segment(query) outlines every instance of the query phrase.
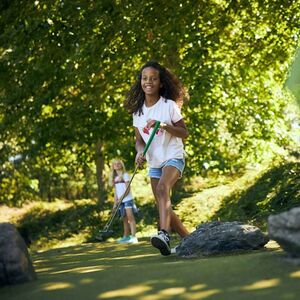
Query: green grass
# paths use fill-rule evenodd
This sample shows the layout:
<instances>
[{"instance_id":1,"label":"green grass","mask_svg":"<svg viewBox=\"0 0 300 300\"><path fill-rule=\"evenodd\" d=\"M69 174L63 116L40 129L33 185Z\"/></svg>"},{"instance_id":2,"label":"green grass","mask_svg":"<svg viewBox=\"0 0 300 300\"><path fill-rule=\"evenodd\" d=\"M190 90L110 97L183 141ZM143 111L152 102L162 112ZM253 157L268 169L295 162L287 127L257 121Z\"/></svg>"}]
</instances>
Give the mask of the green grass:
<instances>
[{"instance_id":1,"label":"green grass","mask_svg":"<svg viewBox=\"0 0 300 300\"><path fill-rule=\"evenodd\" d=\"M198 259L181 259L176 256L162 257L156 250L149 246L148 241L144 241L135 245L117 245L113 243L85 244L65 248L55 249L33 254L33 258L38 277L36 281L29 283L13 286L8 286L0 289L1 300L10 300L71 299L137 299L142 300L163 299L207 299L211 300L256 299L298 299L300 291L300 268L285 262L283 253L276 248L248 253L213 257Z\"/></svg>"}]
</instances>

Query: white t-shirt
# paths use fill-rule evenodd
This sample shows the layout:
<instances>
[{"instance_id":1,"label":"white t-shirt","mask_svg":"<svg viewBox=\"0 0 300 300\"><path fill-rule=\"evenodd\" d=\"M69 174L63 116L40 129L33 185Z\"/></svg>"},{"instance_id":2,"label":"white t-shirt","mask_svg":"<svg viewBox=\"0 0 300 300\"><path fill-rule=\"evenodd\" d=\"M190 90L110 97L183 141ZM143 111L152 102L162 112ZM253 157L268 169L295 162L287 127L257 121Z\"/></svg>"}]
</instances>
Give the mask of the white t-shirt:
<instances>
[{"instance_id":1,"label":"white t-shirt","mask_svg":"<svg viewBox=\"0 0 300 300\"><path fill-rule=\"evenodd\" d=\"M122 197L126 190L126 182L128 182L130 181L130 177L128 173L124 173L122 177L116 176L114 179L114 183L116 194L119 200ZM126 197L122 200L122 202L126 202L132 200L133 200L133 198L131 192L130 190Z\"/></svg>"},{"instance_id":2,"label":"white t-shirt","mask_svg":"<svg viewBox=\"0 0 300 300\"><path fill-rule=\"evenodd\" d=\"M142 110L144 111L139 117L138 113L133 115L133 126L137 128L146 144L152 132L153 128L151 128L146 134L143 130L146 125L148 120L151 119L160 121L169 125L172 125L177 122L183 118L181 114L180 110L178 106L174 101L161 97L154 105L150 107L146 107L144 103ZM170 159L177 158L182 159L184 156L184 149L182 139L174 136L164 130L160 129L155 136L146 154L146 158L148 162L150 167L156 168L160 168L164 162Z\"/></svg>"}]
</instances>

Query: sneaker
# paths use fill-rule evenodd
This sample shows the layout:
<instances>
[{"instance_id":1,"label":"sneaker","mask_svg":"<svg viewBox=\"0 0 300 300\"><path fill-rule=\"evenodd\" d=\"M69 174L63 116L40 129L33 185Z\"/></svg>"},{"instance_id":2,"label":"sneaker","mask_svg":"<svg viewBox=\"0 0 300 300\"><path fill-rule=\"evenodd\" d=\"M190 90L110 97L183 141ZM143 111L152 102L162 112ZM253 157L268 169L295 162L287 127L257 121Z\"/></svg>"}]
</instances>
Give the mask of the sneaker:
<instances>
[{"instance_id":1,"label":"sneaker","mask_svg":"<svg viewBox=\"0 0 300 300\"><path fill-rule=\"evenodd\" d=\"M119 244L129 243L127 242L129 241L131 237L129 236L124 236L118 240L117 241L118 245Z\"/></svg>"},{"instance_id":2,"label":"sneaker","mask_svg":"<svg viewBox=\"0 0 300 300\"><path fill-rule=\"evenodd\" d=\"M126 242L129 243L134 244L138 243L138 240L136 236L130 236L130 239Z\"/></svg>"},{"instance_id":3,"label":"sneaker","mask_svg":"<svg viewBox=\"0 0 300 300\"><path fill-rule=\"evenodd\" d=\"M153 247L157 248L161 253L162 255L167 256L171 254L170 242L170 238L168 233L165 231L160 231L152 236L151 235L150 241Z\"/></svg>"}]
</instances>

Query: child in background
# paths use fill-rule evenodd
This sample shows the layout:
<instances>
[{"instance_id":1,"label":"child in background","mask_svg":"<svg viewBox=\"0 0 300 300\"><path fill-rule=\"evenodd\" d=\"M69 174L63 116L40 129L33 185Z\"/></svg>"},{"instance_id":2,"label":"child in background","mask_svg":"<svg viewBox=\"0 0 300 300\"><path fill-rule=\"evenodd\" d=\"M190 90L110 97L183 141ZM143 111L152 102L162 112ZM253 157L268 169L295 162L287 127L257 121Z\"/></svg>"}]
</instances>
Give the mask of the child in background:
<instances>
[{"instance_id":1,"label":"child in background","mask_svg":"<svg viewBox=\"0 0 300 300\"><path fill-rule=\"evenodd\" d=\"M160 121L160 128L156 134L147 152L146 157L149 167L149 175L154 196L159 213L159 231L150 238L151 244L160 251L162 255L169 255L172 253L170 245L170 233L172 230L178 233L182 238L189 234L189 233L173 210L171 204L170 193L175 183L182 175L185 164L183 139L188 138L188 131L180 111L180 107L185 99L185 90L175 75L155 61L150 61L143 66L134 85L132 86L124 105L133 116L133 125L135 129L136 144L135 145L137 153L136 158L136 163L140 165L145 161L143 150L150 136L156 121Z\"/></svg>"},{"instance_id":2,"label":"child in background","mask_svg":"<svg viewBox=\"0 0 300 300\"><path fill-rule=\"evenodd\" d=\"M130 188L125 196L124 195L125 192L130 180L130 176L126 171L123 161L119 159L113 159L111 166L111 172L109 181L109 185L114 186L114 205L113 209L117 209L116 208L120 200L123 198L122 202L119 207L119 213L123 220L123 224L124 232L123 237L116 242L121 244L128 243L138 243L138 239L136 237L136 223L134 215L137 211Z\"/></svg>"}]
</instances>

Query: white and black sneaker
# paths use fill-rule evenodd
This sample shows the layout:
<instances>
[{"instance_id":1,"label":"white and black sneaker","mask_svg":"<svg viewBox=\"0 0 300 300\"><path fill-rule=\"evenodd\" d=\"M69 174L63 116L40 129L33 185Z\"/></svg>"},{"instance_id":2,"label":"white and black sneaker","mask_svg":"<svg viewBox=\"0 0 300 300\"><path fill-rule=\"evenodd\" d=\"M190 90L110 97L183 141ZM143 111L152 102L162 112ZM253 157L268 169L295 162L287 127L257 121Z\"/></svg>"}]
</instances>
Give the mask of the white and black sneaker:
<instances>
[{"instance_id":1,"label":"white and black sneaker","mask_svg":"<svg viewBox=\"0 0 300 300\"><path fill-rule=\"evenodd\" d=\"M158 232L158 233L151 236L150 241L153 247L158 248L162 255L167 256L171 254L170 241L170 237L167 231L163 230L159 231Z\"/></svg>"}]
</instances>

